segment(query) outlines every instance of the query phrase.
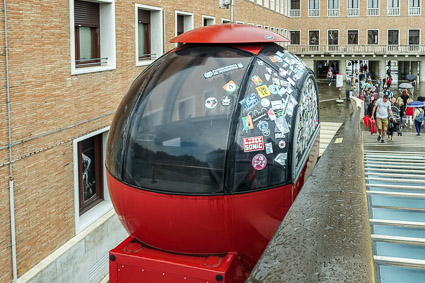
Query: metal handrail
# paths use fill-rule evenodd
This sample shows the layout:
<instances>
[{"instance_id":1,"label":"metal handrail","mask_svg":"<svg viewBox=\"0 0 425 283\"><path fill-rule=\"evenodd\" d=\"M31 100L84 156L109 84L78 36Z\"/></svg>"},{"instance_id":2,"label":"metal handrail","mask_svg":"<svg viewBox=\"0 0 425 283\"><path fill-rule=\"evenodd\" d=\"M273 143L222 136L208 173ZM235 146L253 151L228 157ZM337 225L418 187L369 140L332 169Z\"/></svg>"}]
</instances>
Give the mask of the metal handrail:
<instances>
[{"instance_id":1,"label":"metal handrail","mask_svg":"<svg viewBox=\"0 0 425 283\"><path fill-rule=\"evenodd\" d=\"M395 55L400 54L425 55L425 45L352 45L349 44L345 45L287 45L288 50L296 54L349 54L356 55L354 54L365 55L378 55L393 54Z\"/></svg>"},{"instance_id":2,"label":"metal handrail","mask_svg":"<svg viewBox=\"0 0 425 283\"><path fill-rule=\"evenodd\" d=\"M348 17L352 17L359 16L359 8L348 8L347 11L347 15Z\"/></svg>"},{"instance_id":3,"label":"metal handrail","mask_svg":"<svg viewBox=\"0 0 425 283\"><path fill-rule=\"evenodd\" d=\"M379 8L367 8L367 16L379 16Z\"/></svg>"},{"instance_id":4,"label":"metal handrail","mask_svg":"<svg viewBox=\"0 0 425 283\"><path fill-rule=\"evenodd\" d=\"M138 59L141 60L155 60L157 56L157 54L143 54L139 56Z\"/></svg>"},{"instance_id":5,"label":"metal handrail","mask_svg":"<svg viewBox=\"0 0 425 283\"><path fill-rule=\"evenodd\" d=\"M327 11L328 17L339 17L339 8L337 9L328 9L328 13Z\"/></svg>"},{"instance_id":6,"label":"metal handrail","mask_svg":"<svg viewBox=\"0 0 425 283\"><path fill-rule=\"evenodd\" d=\"M391 7L393 8L388 8L387 13L388 16L399 16L400 14L400 8L398 7Z\"/></svg>"},{"instance_id":7,"label":"metal handrail","mask_svg":"<svg viewBox=\"0 0 425 283\"><path fill-rule=\"evenodd\" d=\"M309 13L309 17L319 17L320 15L320 10L318 9L309 9L308 11Z\"/></svg>"},{"instance_id":8,"label":"metal handrail","mask_svg":"<svg viewBox=\"0 0 425 283\"><path fill-rule=\"evenodd\" d=\"M107 57L105 58L99 58L81 59L75 60L76 64L77 67L81 67L96 66L104 64L107 64L108 59Z\"/></svg>"}]
</instances>

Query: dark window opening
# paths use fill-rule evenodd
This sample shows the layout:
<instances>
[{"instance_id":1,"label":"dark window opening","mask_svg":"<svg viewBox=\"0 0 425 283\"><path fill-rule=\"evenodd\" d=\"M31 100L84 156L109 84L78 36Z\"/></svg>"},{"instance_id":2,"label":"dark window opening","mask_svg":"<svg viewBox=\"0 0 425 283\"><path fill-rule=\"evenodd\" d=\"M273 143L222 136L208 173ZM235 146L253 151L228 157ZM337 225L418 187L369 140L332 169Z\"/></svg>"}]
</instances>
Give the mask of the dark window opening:
<instances>
[{"instance_id":1,"label":"dark window opening","mask_svg":"<svg viewBox=\"0 0 425 283\"><path fill-rule=\"evenodd\" d=\"M138 56L139 60L148 60L155 59L152 57L155 57L151 52L151 11L139 9L138 14Z\"/></svg>"},{"instance_id":2,"label":"dark window opening","mask_svg":"<svg viewBox=\"0 0 425 283\"><path fill-rule=\"evenodd\" d=\"M300 31L291 31L290 34L291 44L295 44L299 45L300 43Z\"/></svg>"},{"instance_id":3,"label":"dark window opening","mask_svg":"<svg viewBox=\"0 0 425 283\"><path fill-rule=\"evenodd\" d=\"M369 30L368 33L368 44L378 44L378 30Z\"/></svg>"},{"instance_id":4,"label":"dark window opening","mask_svg":"<svg viewBox=\"0 0 425 283\"><path fill-rule=\"evenodd\" d=\"M177 35L180 35L184 33L184 16L182 15L177 15Z\"/></svg>"},{"instance_id":5,"label":"dark window opening","mask_svg":"<svg viewBox=\"0 0 425 283\"><path fill-rule=\"evenodd\" d=\"M86 139L78 143L78 162L79 184L79 210L81 215L88 210L103 200L103 173L102 134Z\"/></svg>"},{"instance_id":6,"label":"dark window opening","mask_svg":"<svg viewBox=\"0 0 425 283\"><path fill-rule=\"evenodd\" d=\"M399 34L398 30L389 30L388 33L388 45L398 45L399 43Z\"/></svg>"},{"instance_id":7,"label":"dark window opening","mask_svg":"<svg viewBox=\"0 0 425 283\"><path fill-rule=\"evenodd\" d=\"M357 45L358 43L358 31L356 30L349 30L348 33L348 44L353 44Z\"/></svg>"}]
</instances>

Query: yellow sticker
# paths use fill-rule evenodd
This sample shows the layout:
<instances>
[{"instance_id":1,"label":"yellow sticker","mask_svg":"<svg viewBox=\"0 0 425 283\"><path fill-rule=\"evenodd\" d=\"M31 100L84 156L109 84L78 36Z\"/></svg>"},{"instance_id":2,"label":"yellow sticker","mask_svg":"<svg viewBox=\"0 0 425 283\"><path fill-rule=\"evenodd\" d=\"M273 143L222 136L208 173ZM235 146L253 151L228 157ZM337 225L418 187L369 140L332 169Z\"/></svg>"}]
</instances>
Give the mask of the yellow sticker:
<instances>
[{"instance_id":1,"label":"yellow sticker","mask_svg":"<svg viewBox=\"0 0 425 283\"><path fill-rule=\"evenodd\" d=\"M256 89L261 99L262 98L263 98L270 95L271 94L267 86L265 85L263 85L256 88Z\"/></svg>"},{"instance_id":2,"label":"yellow sticker","mask_svg":"<svg viewBox=\"0 0 425 283\"><path fill-rule=\"evenodd\" d=\"M344 138L338 138L335 140L335 144L340 143L342 143L343 139Z\"/></svg>"}]
</instances>

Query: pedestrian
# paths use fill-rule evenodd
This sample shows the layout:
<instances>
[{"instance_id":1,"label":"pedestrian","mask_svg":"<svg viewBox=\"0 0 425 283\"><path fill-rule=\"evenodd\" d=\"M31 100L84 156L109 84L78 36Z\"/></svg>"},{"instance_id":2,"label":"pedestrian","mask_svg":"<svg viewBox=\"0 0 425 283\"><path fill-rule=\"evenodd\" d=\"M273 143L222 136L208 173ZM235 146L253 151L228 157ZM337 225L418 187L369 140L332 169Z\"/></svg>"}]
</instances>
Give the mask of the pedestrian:
<instances>
[{"instance_id":1,"label":"pedestrian","mask_svg":"<svg viewBox=\"0 0 425 283\"><path fill-rule=\"evenodd\" d=\"M393 137L395 129L399 121L394 120L392 117L388 117L389 121L389 124L387 132L388 140L393 141ZM390 101L391 103L391 109L394 116L394 113L398 112L398 109L396 105L396 100L394 96Z\"/></svg>"},{"instance_id":2,"label":"pedestrian","mask_svg":"<svg viewBox=\"0 0 425 283\"><path fill-rule=\"evenodd\" d=\"M365 114L363 115L367 115L367 110L369 105L372 100L372 96L371 89L369 88L366 90L365 91L363 96L364 104Z\"/></svg>"},{"instance_id":3,"label":"pedestrian","mask_svg":"<svg viewBox=\"0 0 425 283\"><path fill-rule=\"evenodd\" d=\"M385 143L384 138L385 138L385 134L388 129L388 125L389 121L388 122L389 113L393 119L394 120L395 120L391 108L391 104L389 100L388 99L388 95L384 95L382 99L378 99L373 109L371 119L375 119L374 116L375 112L376 114L376 123L378 130L379 134L378 138L378 142Z\"/></svg>"},{"instance_id":4,"label":"pedestrian","mask_svg":"<svg viewBox=\"0 0 425 283\"><path fill-rule=\"evenodd\" d=\"M381 91L382 81L381 77L378 77L377 84L376 84L378 91L379 94Z\"/></svg>"},{"instance_id":5,"label":"pedestrian","mask_svg":"<svg viewBox=\"0 0 425 283\"><path fill-rule=\"evenodd\" d=\"M421 127L423 122L424 122L424 109L422 108L415 108L414 112L413 119L415 122L415 127L417 132L417 136L420 136Z\"/></svg>"},{"instance_id":6,"label":"pedestrian","mask_svg":"<svg viewBox=\"0 0 425 283\"><path fill-rule=\"evenodd\" d=\"M391 86L392 80L392 77L390 76L388 76L387 80L387 84L388 90Z\"/></svg>"},{"instance_id":7,"label":"pedestrian","mask_svg":"<svg viewBox=\"0 0 425 283\"><path fill-rule=\"evenodd\" d=\"M376 104L376 100L373 100L372 103L369 104L367 110L367 116L372 117L372 115L374 115L374 119L376 119L376 113L373 114L373 108L374 108Z\"/></svg>"},{"instance_id":8,"label":"pedestrian","mask_svg":"<svg viewBox=\"0 0 425 283\"><path fill-rule=\"evenodd\" d=\"M403 118L405 115L407 101L409 98L409 94L408 96L407 90L403 90L401 96L397 99L397 103L399 107L400 111L400 122L402 127L404 127L403 122Z\"/></svg>"},{"instance_id":9,"label":"pedestrian","mask_svg":"<svg viewBox=\"0 0 425 283\"><path fill-rule=\"evenodd\" d=\"M327 75L329 86L331 86L333 75L332 68L329 68L328 71Z\"/></svg>"},{"instance_id":10,"label":"pedestrian","mask_svg":"<svg viewBox=\"0 0 425 283\"><path fill-rule=\"evenodd\" d=\"M408 107L408 104L414 101L409 97L406 102L405 113L405 117L406 117L405 121L405 125L412 129L413 123L413 109L414 111L413 107Z\"/></svg>"},{"instance_id":11,"label":"pedestrian","mask_svg":"<svg viewBox=\"0 0 425 283\"><path fill-rule=\"evenodd\" d=\"M387 70L387 74L386 72L387 76L387 77L391 77L391 67L389 66Z\"/></svg>"}]
</instances>

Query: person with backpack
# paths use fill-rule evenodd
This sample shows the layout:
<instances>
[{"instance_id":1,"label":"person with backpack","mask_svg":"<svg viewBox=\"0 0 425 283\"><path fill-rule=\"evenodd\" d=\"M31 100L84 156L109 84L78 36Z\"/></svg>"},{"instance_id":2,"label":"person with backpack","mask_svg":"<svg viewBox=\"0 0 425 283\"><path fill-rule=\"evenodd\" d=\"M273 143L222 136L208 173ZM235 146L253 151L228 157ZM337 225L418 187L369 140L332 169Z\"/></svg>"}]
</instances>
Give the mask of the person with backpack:
<instances>
[{"instance_id":1,"label":"person with backpack","mask_svg":"<svg viewBox=\"0 0 425 283\"><path fill-rule=\"evenodd\" d=\"M424 109L422 108L417 108L414 110L414 114L413 118L415 122L416 132L417 130L417 136L420 136L421 127L423 122L424 122Z\"/></svg>"},{"instance_id":2,"label":"person with backpack","mask_svg":"<svg viewBox=\"0 0 425 283\"><path fill-rule=\"evenodd\" d=\"M393 113L391 109L391 104L389 100L388 99L388 95L384 95L383 98L378 99L372 112L371 121L375 120L374 115L376 112L376 123L378 130L379 134L378 138L378 142L385 143L384 138L386 133L388 129L389 119L388 120L389 115L389 113L394 121L395 119Z\"/></svg>"}]
</instances>

